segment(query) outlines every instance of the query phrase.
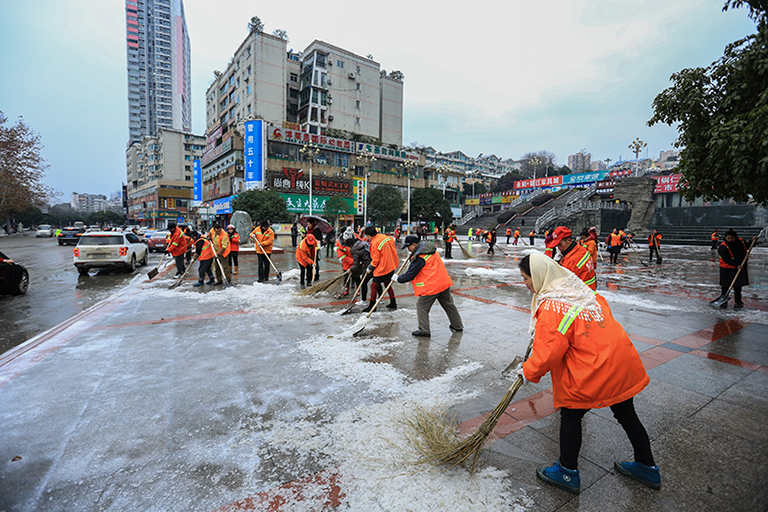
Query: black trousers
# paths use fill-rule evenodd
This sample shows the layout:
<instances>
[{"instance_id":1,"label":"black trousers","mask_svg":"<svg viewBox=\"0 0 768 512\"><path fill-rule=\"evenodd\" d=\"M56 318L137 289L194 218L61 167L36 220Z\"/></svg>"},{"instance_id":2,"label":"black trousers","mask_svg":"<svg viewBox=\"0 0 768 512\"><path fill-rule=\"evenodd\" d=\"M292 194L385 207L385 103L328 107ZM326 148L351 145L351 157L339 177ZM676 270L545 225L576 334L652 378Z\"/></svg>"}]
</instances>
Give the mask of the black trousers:
<instances>
[{"instance_id":1,"label":"black trousers","mask_svg":"<svg viewBox=\"0 0 768 512\"><path fill-rule=\"evenodd\" d=\"M198 273L200 282L204 280L206 274L208 274L210 280L214 280L214 274L212 268L213 258L205 260L199 261Z\"/></svg>"},{"instance_id":2,"label":"black trousers","mask_svg":"<svg viewBox=\"0 0 768 512\"><path fill-rule=\"evenodd\" d=\"M297 247L297 241L298 235L291 234L292 245L293 247Z\"/></svg>"},{"instance_id":3,"label":"black trousers","mask_svg":"<svg viewBox=\"0 0 768 512\"><path fill-rule=\"evenodd\" d=\"M445 258L448 259L452 259L452 242L445 242Z\"/></svg>"},{"instance_id":4,"label":"black trousers","mask_svg":"<svg viewBox=\"0 0 768 512\"><path fill-rule=\"evenodd\" d=\"M185 256L186 255L182 254L174 257L176 268L176 275L180 275L184 273L185 269Z\"/></svg>"},{"instance_id":5,"label":"black trousers","mask_svg":"<svg viewBox=\"0 0 768 512\"><path fill-rule=\"evenodd\" d=\"M534 246L534 237L529 237L531 247L532 246Z\"/></svg>"},{"instance_id":6,"label":"black trousers","mask_svg":"<svg viewBox=\"0 0 768 512\"><path fill-rule=\"evenodd\" d=\"M648 466L655 466L647 433L635 412L632 398L610 407L614 416L623 428L627 435L633 447L635 461ZM582 427L581 423L583 416L590 410L586 409L573 409L561 408L560 438L560 463L564 468L576 470L578 466L578 458L582 441Z\"/></svg>"},{"instance_id":7,"label":"black trousers","mask_svg":"<svg viewBox=\"0 0 768 512\"><path fill-rule=\"evenodd\" d=\"M742 303L742 286L740 286L734 285L733 289L735 302L738 303ZM728 287L724 286L721 286L722 294L724 296L728 289Z\"/></svg>"},{"instance_id":8,"label":"black trousers","mask_svg":"<svg viewBox=\"0 0 768 512\"><path fill-rule=\"evenodd\" d=\"M658 257L659 259L660 255L656 247L657 246L649 246L649 261L652 261L653 259L654 251L656 254L657 259Z\"/></svg>"},{"instance_id":9,"label":"black trousers","mask_svg":"<svg viewBox=\"0 0 768 512\"><path fill-rule=\"evenodd\" d=\"M257 254L258 260L258 280L264 281L268 280L270 267L269 262L267 255L263 254Z\"/></svg>"},{"instance_id":10,"label":"black trousers","mask_svg":"<svg viewBox=\"0 0 768 512\"><path fill-rule=\"evenodd\" d=\"M239 265L238 260L238 252L232 251L231 251L228 256L228 263L230 267Z\"/></svg>"}]
</instances>

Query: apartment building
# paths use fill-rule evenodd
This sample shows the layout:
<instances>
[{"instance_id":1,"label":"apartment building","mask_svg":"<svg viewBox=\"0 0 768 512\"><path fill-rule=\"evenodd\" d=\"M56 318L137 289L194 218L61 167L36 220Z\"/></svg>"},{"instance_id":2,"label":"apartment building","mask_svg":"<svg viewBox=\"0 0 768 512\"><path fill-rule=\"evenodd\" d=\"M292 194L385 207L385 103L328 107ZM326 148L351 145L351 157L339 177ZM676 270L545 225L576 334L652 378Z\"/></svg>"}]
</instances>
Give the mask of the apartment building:
<instances>
[{"instance_id":1,"label":"apartment building","mask_svg":"<svg viewBox=\"0 0 768 512\"><path fill-rule=\"evenodd\" d=\"M582 151L578 153L568 156L568 166L571 171L575 173L585 172L591 170L591 154Z\"/></svg>"},{"instance_id":2,"label":"apartment building","mask_svg":"<svg viewBox=\"0 0 768 512\"><path fill-rule=\"evenodd\" d=\"M84 193L82 194L74 192L71 193L70 206L75 210L81 213L94 213L107 210L107 198L105 195L97 194L90 194Z\"/></svg>"}]
</instances>

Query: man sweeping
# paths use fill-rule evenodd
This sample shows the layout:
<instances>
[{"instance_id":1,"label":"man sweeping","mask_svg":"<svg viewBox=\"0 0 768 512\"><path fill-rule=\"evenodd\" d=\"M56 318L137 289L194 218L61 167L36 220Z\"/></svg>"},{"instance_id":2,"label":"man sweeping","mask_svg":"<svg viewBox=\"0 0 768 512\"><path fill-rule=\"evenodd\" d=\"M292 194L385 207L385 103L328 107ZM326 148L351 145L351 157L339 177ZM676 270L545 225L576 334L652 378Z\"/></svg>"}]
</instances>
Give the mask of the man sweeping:
<instances>
[{"instance_id":1,"label":"man sweeping","mask_svg":"<svg viewBox=\"0 0 768 512\"><path fill-rule=\"evenodd\" d=\"M258 277L257 282L260 283L268 282L270 270L269 258L272 252L275 238L275 234L270 225L269 220L262 220L259 226L250 233L250 238L255 241L255 248L258 260Z\"/></svg>"},{"instance_id":2,"label":"man sweeping","mask_svg":"<svg viewBox=\"0 0 768 512\"><path fill-rule=\"evenodd\" d=\"M734 309L740 309L744 307L742 299L742 287L749 285L748 266L748 259L742 269L742 263L748 251L746 242L740 238L735 230L729 229L725 234L724 240L718 248L718 253L720 260L720 277L719 281L722 291L722 296L725 296L733 282L733 287L735 302ZM727 298L719 307L722 309L727 309L728 301ZM754 237L754 242L758 237Z\"/></svg>"},{"instance_id":3,"label":"man sweeping","mask_svg":"<svg viewBox=\"0 0 768 512\"><path fill-rule=\"evenodd\" d=\"M229 237L227 233L220 224L216 223L213 227L213 236L212 240L213 246L218 262L214 262L214 271L217 278L215 284L222 285L225 278L227 282L231 281L231 277L229 265L227 260L230 250L230 244Z\"/></svg>"},{"instance_id":4,"label":"man sweeping","mask_svg":"<svg viewBox=\"0 0 768 512\"><path fill-rule=\"evenodd\" d=\"M452 259L452 244L457 240L456 229L456 224L453 224L446 228L444 235L445 249L445 259Z\"/></svg>"},{"instance_id":5,"label":"man sweeping","mask_svg":"<svg viewBox=\"0 0 768 512\"><path fill-rule=\"evenodd\" d=\"M659 247L661 243L662 235L655 228L652 233L647 237L649 250L649 264L652 263L654 253L656 254L657 260L660 260Z\"/></svg>"},{"instance_id":6,"label":"man sweeping","mask_svg":"<svg viewBox=\"0 0 768 512\"><path fill-rule=\"evenodd\" d=\"M429 312L436 299L449 317L449 328L455 332L463 332L463 324L460 314L453 301L450 289L453 283L440 256L436 251L434 243L428 241L420 244L417 236L407 236L403 248L407 249L414 255L407 271L402 275L393 274L391 278L394 282L402 283L411 282L417 299L417 314L418 330L411 332L414 337L431 337L429 317Z\"/></svg>"},{"instance_id":7,"label":"man sweeping","mask_svg":"<svg viewBox=\"0 0 768 512\"><path fill-rule=\"evenodd\" d=\"M597 290L595 269L592 257L587 249L573 240L571 230L564 226L558 226L553 232L552 239L547 246L548 248L557 249L562 256L559 261L561 266L571 271L584 282L584 284L593 290Z\"/></svg>"},{"instance_id":8,"label":"man sweeping","mask_svg":"<svg viewBox=\"0 0 768 512\"><path fill-rule=\"evenodd\" d=\"M368 270L373 276L373 281L371 285L370 301L368 306L362 311L365 313L370 312L374 307L380 287L389 282L399 264L399 260L395 244L394 239L381 233L373 226L367 226L364 231L366 240L370 243L370 248L371 262ZM385 308L392 309L397 309L394 291L390 285L388 292L390 301Z\"/></svg>"}]
</instances>

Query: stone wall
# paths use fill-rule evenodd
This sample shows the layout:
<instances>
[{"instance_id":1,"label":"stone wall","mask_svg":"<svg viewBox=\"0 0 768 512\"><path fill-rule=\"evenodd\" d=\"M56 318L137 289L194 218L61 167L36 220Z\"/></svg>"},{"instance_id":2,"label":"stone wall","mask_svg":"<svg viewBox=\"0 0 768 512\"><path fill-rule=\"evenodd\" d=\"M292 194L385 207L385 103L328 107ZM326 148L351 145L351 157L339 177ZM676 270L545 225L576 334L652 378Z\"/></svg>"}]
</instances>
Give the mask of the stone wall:
<instances>
[{"instance_id":1,"label":"stone wall","mask_svg":"<svg viewBox=\"0 0 768 512\"><path fill-rule=\"evenodd\" d=\"M648 234L655 208L655 201L653 195L656 183L655 179L644 176L633 178L629 177L617 180L614 189L614 200L618 200L632 204L631 216L626 226L626 230L642 235Z\"/></svg>"}]
</instances>

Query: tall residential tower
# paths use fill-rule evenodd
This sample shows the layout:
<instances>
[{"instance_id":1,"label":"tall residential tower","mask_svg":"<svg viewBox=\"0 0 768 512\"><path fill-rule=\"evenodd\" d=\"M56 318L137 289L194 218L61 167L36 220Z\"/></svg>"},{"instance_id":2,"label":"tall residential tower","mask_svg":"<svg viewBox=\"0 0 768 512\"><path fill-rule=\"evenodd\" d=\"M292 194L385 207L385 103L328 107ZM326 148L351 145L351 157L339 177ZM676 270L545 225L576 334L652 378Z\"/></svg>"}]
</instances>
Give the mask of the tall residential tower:
<instances>
[{"instance_id":1,"label":"tall residential tower","mask_svg":"<svg viewBox=\"0 0 768 512\"><path fill-rule=\"evenodd\" d=\"M190 45L182 0L126 0L127 61L129 116L129 144L140 141L143 136L157 136L160 128L186 132L191 132L191 102Z\"/></svg>"}]
</instances>

